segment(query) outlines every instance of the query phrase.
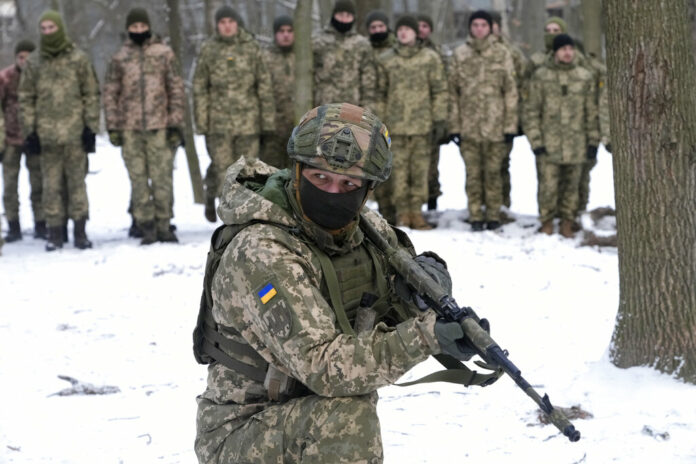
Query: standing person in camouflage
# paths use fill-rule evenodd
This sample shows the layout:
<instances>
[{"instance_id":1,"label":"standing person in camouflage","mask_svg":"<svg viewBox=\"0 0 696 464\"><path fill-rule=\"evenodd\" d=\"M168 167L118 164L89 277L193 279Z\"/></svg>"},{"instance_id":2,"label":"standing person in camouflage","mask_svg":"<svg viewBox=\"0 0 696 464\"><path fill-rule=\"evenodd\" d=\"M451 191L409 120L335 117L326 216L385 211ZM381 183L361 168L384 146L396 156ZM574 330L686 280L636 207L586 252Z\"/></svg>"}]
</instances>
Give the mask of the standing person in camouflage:
<instances>
[{"instance_id":1,"label":"standing person in camouflage","mask_svg":"<svg viewBox=\"0 0 696 464\"><path fill-rule=\"evenodd\" d=\"M353 31L355 19L355 5L352 0L337 0L333 10L330 24L319 34L313 38L312 43L314 59L314 100L316 105L332 102L346 102L374 109L376 85L375 62L369 40Z\"/></svg>"},{"instance_id":2,"label":"standing person in camouflage","mask_svg":"<svg viewBox=\"0 0 696 464\"><path fill-rule=\"evenodd\" d=\"M543 51L537 51L532 54L527 62L522 80L524 89L522 99L526 98L528 84L534 73L538 68L545 64L552 53L553 41L555 37L560 34L567 34L568 30L566 22L562 18L553 16L547 19L544 29L544 41L545 47Z\"/></svg>"},{"instance_id":3,"label":"standing person in camouflage","mask_svg":"<svg viewBox=\"0 0 696 464\"><path fill-rule=\"evenodd\" d=\"M396 225L425 231L431 228L422 215L421 207L427 201L428 171L432 143L446 139L448 134L446 122L448 97L446 76L439 56L433 51L417 43L418 22L414 16L404 15L397 20L396 27L398 45L378 56L378 111L391 129L392 147L397 154L394 160L392 192L397 218Z\"/></svg>"},{"instance_id":4,"label":"standing person in camouflage","mask_svg":"<svg viewBox=\"0 0 696 464\"><path fill-rule=\"evenodd\" d=\"M588 159L596 157L599 134L593 75L586 69L577 65L573 40L567 34L559 34L554 38L552 58L535 72L529 84L529 95L525 102L523 124L537 161L539 214L541 225L539 232L549 234L553 233L553 220L556 215L561 217L560 234L568 238L574 237L573 224L578 202L578 189L583 163Z\"/></svg>"},{"instance_id":5,"label":"standing person in camouflage","mask_svg":"<svg viewBox=\"0 0 696 464\"><path fill-rule=\"evenodd\" d=\"M147 245L157 242L178 242L177 237L169 227L172 214L173 182L173 153L168 144L168 139L177 138L181 141L184 111L184 91L183 82L177 71L178 67L175 55L171 48L152 35L147 10L133 7L128 13L126 19L127 41L111 59L106 76L103 93L106 123L110 139L114 145L123 145L122 153L131 183L132 214L138 227L142 232L141 245Z\"/></svg>"},{"instance_id":6,"label":"standing person in camouflage","mask_svg":"<svg viewBox=\"0 0 696 464\"><path fill-rule=\"evenodd\" d=\"M0 72L0 100L4 114L6 142L3 164L3 200L9 231L5 239L8 243L22 239L19 214L18 181L20 169L20 163L23 152L26 167L29 173L29 178L31 189L31 202L34 219L34 237L46 239L46 225L42 203L42 183L40 159L36 154L27 153L24 148L19 118L18 89L21 74L29 55L35 48L34 43L28 40L20 40L15 47L15 63Z\"/></svg>"},{"instance_id":7,"label":"standing person in camouflage","mask_svg":"<svg viewBox=\"0 0 696 464\"><path fill-rule=\"evenodd\" d=\"M507 144L511 143L518 131L518 98L513 60L509 52L491 32L493 19L485 10L473 12L469 19L469 37L465 43L455 49L449 74L451 94L454 99L452 105L450 129L454 132L453 137L461 137L460 149L466 168L466 187L472 231L482 231L486 226L490 231L500 227L500 211L503 201L501 167L503 160L507 155Z\"/></svg>"},{"instance_id":8,"label":"standing person in camouflage","mask_svg":"<svg viewBox=\"0 0 696 464\"><path fill-rule=\"evenodd\" d=\"M260 135L272 134L275 130L275 106L271 75L266 66L260 47L251 34L242 27L240 17L234 9L228 6L222 6L215 13L216 34L202 45L197 61L193 82L194 108L196 128L198 133L205 135L207 150L212 159L205 177L206 193L205 216L210 222L215 222L215 198L220 196L227 168L242 155L250 163L259 157Z\"/></svg>"},{"instance_id":9,"label":"standing person in camouflage","mask_svg":"<svg viewBox=\"0 0 696 464\"><path fill-rule=\"evenodd\" d=\"M268 48L264 50L264 58L268 69L271 75L273 94L276 109L275 116L275 132L262 135L260 159L266 163L281 169L289 167L290 161L287 155L286 145L295 123L294 109L295 93L295 54L293 50L294 38L293 19L288 16L280 16L275 19L273 24L274 36L274 44Z\"/></svg>"},{"instance_id":10,"label":"standing person in camouflage","mask_svg":"<svg viewBox=\"0 0 696 464\"><path fill-rule=\"evenodd\" d=\"M206 268L206 288L197 332L206 334L194 350L200 362L210 362L206 391L198 397L196 451L199 463L279 463L284 462L379 463L384 461L377 408L378 388L394 383L401 375L432 354L445 353L459 360L467 360L473 353L461 351L453 341L463 337L460 324L439 321L432 310L418 311L409 292L399 292L393 269L387 265L386 256L364 236L359 223L367 220L394 246L416 255L407 237L364 206L369 191L388 177L392 162L387 129L372 112L347 104L333 104L311 109L294 129L288 152L294 163L291 170L276 171L264 164L245 165L240 159L229 171L218 213L226 226L215 233L215 251L222 254L217 269L211 276ZM415 258L427 272L451 290L451 279L441 258L426 253ZM265 179L265 184L257 189L245 182ZM204 349L212 339L216 341L216 350Z\"/></svg>"},{"instance_id":11,"label":"standing person in camouflage","mask_svg":"<svg viewBox=\"0 0 696 464\"><path fill-rule=\"evenodd\" d=\"M18 91L22 128L27 150L40 153L43 182L42 200L48 229L47 252L63 247L63 226L67 216L73 220L74 244L77 249L91 248L92 244L87 238L85 227L89 211L85 179L86 171L86 154L94 150L95 134L99 127L99 86L94 69L86 54L75 46L66 33L62 18L57 11L48 10L41 15L39 23L41 34L39 53L32 53L22 74ZM67 211L63 201L67 195ZM68 188L63 191L64 182Z\"/></svg>"}]
</instances>

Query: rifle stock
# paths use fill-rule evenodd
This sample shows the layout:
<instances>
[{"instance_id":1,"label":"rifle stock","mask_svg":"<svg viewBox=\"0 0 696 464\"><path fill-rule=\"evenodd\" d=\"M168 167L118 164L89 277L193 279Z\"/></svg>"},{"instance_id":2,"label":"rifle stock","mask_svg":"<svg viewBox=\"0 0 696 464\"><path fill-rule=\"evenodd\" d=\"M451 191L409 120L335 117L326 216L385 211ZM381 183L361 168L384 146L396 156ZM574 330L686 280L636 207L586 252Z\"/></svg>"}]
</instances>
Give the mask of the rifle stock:
<instances>
[{"instance_id":1,"label":"rifle stock","mask_svg":"<svg viewBox=\"0 0 696 464\"><path fill-rule=\"evenodd\" d=\"M495 369L502 369L539 407L548 417L550 421L572 442L578 441L581 435L562 411L552 406L548 394L541 397L533 387L521 376L521 370L510 361L505 350L503 350L481 326L479 317L471 308L458 306L454 298L421 267L406 250L391 246L388 241L362 216L359 224L365 234L386 256L389 263L396 271L424 300L439 316L449 321L461 323L465 337L487 364Z\"/></svg>"}]
</instances>

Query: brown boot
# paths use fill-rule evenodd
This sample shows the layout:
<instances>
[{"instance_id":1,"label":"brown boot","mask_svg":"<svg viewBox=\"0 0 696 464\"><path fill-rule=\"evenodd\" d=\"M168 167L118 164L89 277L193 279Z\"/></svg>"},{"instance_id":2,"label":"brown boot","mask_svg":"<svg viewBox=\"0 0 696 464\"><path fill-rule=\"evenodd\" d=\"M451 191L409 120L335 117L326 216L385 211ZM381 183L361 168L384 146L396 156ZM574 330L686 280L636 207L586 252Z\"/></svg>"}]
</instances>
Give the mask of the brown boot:
<instances>
[{"instance_id":1,"label":"brown boot","mask_svg":"<svg viewBox=\"0 0 696 464\"><path fill-rule=\"evenodd\" d=\"M399 213L401 214L397 214L396 222L396 226L399 227L411 227L411 215L408 213Z\"/></svg>"},{"instance_id":2,"label":"brown boot","mask_svg":"<svg viewBox=\"0 0 696 464\"><path fill-rule=\"evenodd\" d=\"M411 228L415 230L431 230L433 227L425 221L424 217L420 211L415 211L410 214Z\"/></svg>"},{"instance_id":3,"label":"brown boot","mask_svg":"<svg viewBox=\"0 0 696 464\"><path fill-rule=\"evenodd\" d=\"M538 230L539 233L542 233L548 235L552 235L553 233L553 220L548 220L547 222L546 220Z\"/></svg>"},{"instance_id":4,"label":"brown boot","mask_svg":"<svg viewBox=\"0 0 696 464\"><path fill-rule=\"evenodd\" d=\"M573 221L572 220L562 219L559 232L563 237L568 238L573 238L574 236L573 225Z\"/></svg>"}]
</instances>

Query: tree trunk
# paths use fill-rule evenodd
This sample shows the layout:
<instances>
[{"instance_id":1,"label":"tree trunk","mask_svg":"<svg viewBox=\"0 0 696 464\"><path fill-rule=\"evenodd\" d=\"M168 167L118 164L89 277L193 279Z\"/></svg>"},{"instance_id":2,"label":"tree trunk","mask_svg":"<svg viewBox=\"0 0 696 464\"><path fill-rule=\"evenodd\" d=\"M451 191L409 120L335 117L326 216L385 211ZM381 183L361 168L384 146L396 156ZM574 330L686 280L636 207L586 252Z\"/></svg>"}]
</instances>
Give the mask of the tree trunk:
<instances>
[{"instance_id":1,"label":"tree trunk","mask_svg":"<svg viewBox=\"0 0 696 464\"><path fill-rule=\"evenodd\" d=\"M602 58L602 4L602 0L582 0L583 33L585 49L587 53L599 58Z\"/></svg>"},{"instance_id":2,"label":"tree trunk","mask_svg":"<svg viewBox=\"0 0 696 464\"><path fill-rule=\"evenodd\" d=\"M612 136L614 148L614 172L617 215L620 286L620 301L610 352L612 362L619 367L646 365L696 384L696 95L693 91L696 73L685 0L662 2L619 0L605 0L605 16L608 20L607 29L608 78Z\"/></svg>"},{"instance_id":3,"label":"tree trunk","mask_svg":"<svg viewBox=\"0 0 696 464\"><path fill-rule=\"evenodd\" d=\"M184 145L192 186L194 202L200 204L204 203L204 194L199 162L194 143L192 121L189 100L188 88L186 93L184 114L185 118L184 125ZM167 4L169 11L169 22L171 46L178 59L180 75L183 71L181 64L183 59L181 46L182 36L181 20L179 9L179 0L167 0Z\"/></svg>"},{"instance_id":4,"label":"tree trunk","mask_svg":"<svg viewBox=\"0 0 696 464\"><path fill-rule=\"evenodd\" d=\"M294 48L296 64L295 75L296 96L295 101L295 120L299 121L303 114L313 107L313 56L311 40L312 24L312 0L297 0L297 5L294 14L294 20L293 20L295 36Z\"/></svg>"},{"instance_id":5,"label":"tree trunk","mask_svg":"<svg viewBox=\"0 0 696 464\"><path fill-rule=\"evenodd\" d=\"M544 26L546 18L546 4L545 0L525 0L521 5L520 27L521 43L522 48L526 50L530 54L540 50L544 50Z\"/></svg>"}]
</instances>

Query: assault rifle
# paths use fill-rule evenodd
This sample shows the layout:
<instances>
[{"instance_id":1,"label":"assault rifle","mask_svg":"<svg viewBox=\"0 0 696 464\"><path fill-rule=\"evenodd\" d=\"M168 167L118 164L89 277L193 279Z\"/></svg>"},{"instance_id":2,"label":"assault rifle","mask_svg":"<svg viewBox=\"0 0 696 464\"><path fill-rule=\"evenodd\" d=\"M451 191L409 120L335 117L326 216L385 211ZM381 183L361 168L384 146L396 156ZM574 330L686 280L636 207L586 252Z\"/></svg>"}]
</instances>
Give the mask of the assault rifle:
<instances>
[{"instance_id":1,"label":"assault rifle","mask_svg":"<svg viewBox=\"0 0 696 464\"><path fill-rule=\"evenodd\" d=\"M389 263L396 271L438 315L448 321L460 323L468 343L475 348L481 358L493 369L500 369L512 378L517 385L531 398L548 417L550 421L572 442L578 441L581 435L562 411L553 407L547 394L541 397L533 387L522 377L521 372L508 358L507 351L503 350L479 324L480 319L472 308L459 306L451 295L428 274L412 257L406 250L391 246L383 236L363 217L360 221L360 226L365 234L385 255Z\"/></svg>"}]
</instances>

